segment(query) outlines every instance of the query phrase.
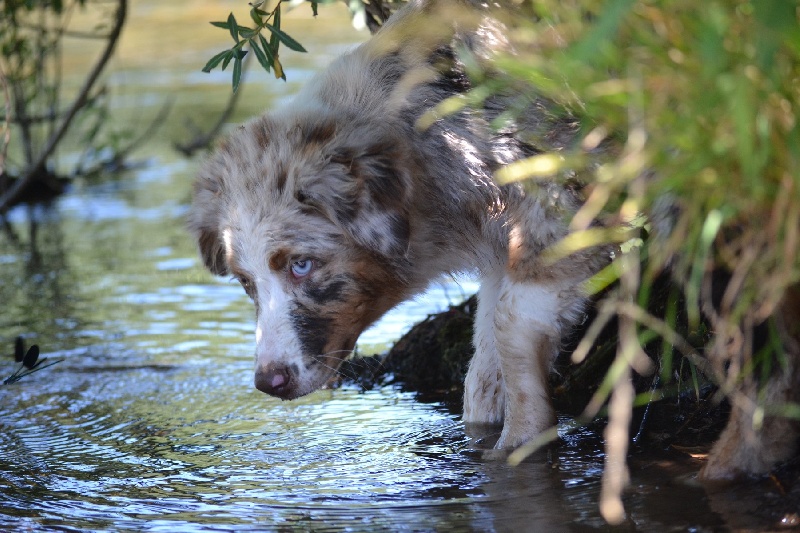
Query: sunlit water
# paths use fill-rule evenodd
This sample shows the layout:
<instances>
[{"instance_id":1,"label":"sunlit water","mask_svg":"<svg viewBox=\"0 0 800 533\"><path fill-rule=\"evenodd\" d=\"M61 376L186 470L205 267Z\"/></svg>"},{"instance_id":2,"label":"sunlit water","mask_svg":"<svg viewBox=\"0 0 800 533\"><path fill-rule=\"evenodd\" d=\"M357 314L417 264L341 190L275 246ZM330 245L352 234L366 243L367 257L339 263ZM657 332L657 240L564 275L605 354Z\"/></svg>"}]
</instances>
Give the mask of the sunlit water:
<instances>
[{"instance_id":1,"label":"sunlit water","mask_svg":"<svg viewBox=\"0 0 800 533\"><path fill-rule=\"evenodd\" d=\"M390 386L365 392L351 386L318 392L290 403L267 397L252 388L253 309L240 287L230 280L213 278L202 269L184 225L195 161L180 158L169 145L182 137L184 117L212 122L229 92L229 73L204 76L196 70L216 49L208 42L219 35L204 28L201 41L180 40L211 19L224 18L227 8L197 2L199 11L169 9L159 2L135 2L129 34L111 78L128 84L115 101L123 123L144 124L141 115L154 115L165 98L175 97L174 116L151 145L139 154L145 165L95 183L80 183L50 209L18 210L10 214L16 237L0 235L0 353L10 353L16 335L41 346L43 358L63 361L0 390L0 530L221 531L261 530L298 531L581 531L606 528L597 509L602 460L602 438L589 430L568 436L546 455L513 469L500 461L483 460L456 413ZM630 518L623 530L712 530L723 523L689 475L693 467L649 458L634 459L632 489L625 496ZM360 36L350 32L341 12L332 21L297 21L312 56L286 59L289 85L252 74L238 119L254 113L269 104L278 105L305 79ZM364 351L390 344L414 322L475 291L474 282L448 280L427 295L398 308L361 337ZM147 55L157 24L166 25L164 51L180 43L180 52L146 68L139 54ZM3 378L17 368L7 356L0 364ZM28 219L36 220L32 239Z\"/></svg>"}]
</instances>

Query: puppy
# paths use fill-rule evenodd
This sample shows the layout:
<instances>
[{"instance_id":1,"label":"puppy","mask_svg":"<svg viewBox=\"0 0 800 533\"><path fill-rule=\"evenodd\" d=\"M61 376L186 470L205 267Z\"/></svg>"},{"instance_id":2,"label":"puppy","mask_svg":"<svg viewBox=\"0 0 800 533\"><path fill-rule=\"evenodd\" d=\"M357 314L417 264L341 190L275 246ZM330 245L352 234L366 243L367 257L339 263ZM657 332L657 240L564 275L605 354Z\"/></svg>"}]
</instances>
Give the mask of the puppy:
<instances>
[{"instance_id":1,"label":"puppy","mask_svg":"<svg viewBox=\"0 0 800 533\"><path fill-rule=\"evenodd\" d=\"M256 307L255 387L266 393L286 400L306 395L326 384L352 350L361 332L392 307L424 290L431 281L449 273L474 272L481 278L474 337L475 353L465 381L464 422L503 425L497 449L517 447L556 423L546 380L563 335L582 318L586 300L581 284L609 262L613 247L600 245L552 262L542 252L568 234L568 222L582 202L580 187L562 179L538 182L528 190L517 184L499 186L493 179L494 171L507 163L545 151L559 151L575 141L578 125L569 118L548 113L546 102L531 100L518 122L507 121L499 131L489 124L508 108L511 96L496 95L484 101L482 108L466 108L433 121L427 128L417 126L438 104L469 89L471 84L452 49L465 46L480 61L506 45L502 26L485 11L439 2L415 1L394 16L369 42L341 57L304 87L289 105L248 122L232 133L203 165L195 183L189 222L205 264L215 274L236 277ZM794 451L794 435L780 438L787 425L768 418L771 445L744 437L750 407L736 407L728 428L712 453L704 475L717 479L735 472L761 471ZM780 385L780 396L795 388L794 379ZM452 29L444 30L440 20L456 20Z\"/></svg>"},{"instance_id":2,"label":"puppy","mask_svg":"<svg viewBox=\"0 0 800 533\"><path fill-rule=\"evenodd\" d=\"M551 264L540 253L567 235L567 223L581 201L578 188L545 181L528 193L520 185L497 186L492 173L502 165L543 150L522 141L522 130L546 131L547 149L557 149L571 141L578 125L548 116L540 102L530 102L526 126L510 123L498 132L488 123L507 107L501 96L488 99L482 110L462 110L421 129L416 122L440 102L469 89L469 82L449 45L454 41L471 48L478 57L503 44L502 29L491 17L472 18L457 32L431 28L433 6L415 1L389 21L370 41L340 58L305 87L290 104L239 127L204 164L195 183L189 226L197 238L204 263L214 274L235 276L253 301L257 313L255 387L285 400L300 397L323 386L354 347L359 334L389 309L420 292L441 275L468 271L480 274L481 283L474 341L476 349L465 383L464 421L504 425L497 448L517 447L556 422L547 387L548 373L564 332L582 317L586 299L580 284L610 260L607 250L584 252Z\"/></svg>"}]
</instances>

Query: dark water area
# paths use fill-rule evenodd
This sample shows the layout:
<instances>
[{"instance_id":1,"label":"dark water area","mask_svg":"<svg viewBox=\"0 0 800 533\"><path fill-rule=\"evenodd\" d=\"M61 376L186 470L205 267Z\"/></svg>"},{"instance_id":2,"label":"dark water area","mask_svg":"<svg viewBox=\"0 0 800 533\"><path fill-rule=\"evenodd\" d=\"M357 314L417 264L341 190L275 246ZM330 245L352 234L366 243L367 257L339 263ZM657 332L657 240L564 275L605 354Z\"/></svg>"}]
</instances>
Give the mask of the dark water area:
<instances>
[{"instance_id":1,"label":"dark water area","mask_svg":"<svg viewBox=\"0 0 800 533\"><path fill-rule=\"evenodd\" d=\"M609 531L597 510L604 454L601 429L591 427L568 435L546 452L517 467L481 458L481 445L446 405L390 385L367 391L348 385L287 402L265 396L252 388L253 306L233 280L214 278L202 268L184 224L196 160L182 158L170 146L184 134L184 118L211 122L224 105L230 88L229 72L203 77L199 67L226 42L206 21L222 19L233 6L219 2L162 3L134 1L125 40L110 78L121 86L115 100L120 124L144 124L167 98L174 98L174 116L139 154L141 166L92 181L81 181L49 207L19 208L9 214L11 230L0 232L0 378L10 376L18 366L11 356L17 335L40 346L43 358L60 363L0 388L0 531ZM760 517L759 510L774 489L766 485L708 492L693 478L700 462L670 451L635 448L631 457L632 479L624 498L629 519L614 531L683 531L768 530L781 525ZM292 23L312 55L284 57L290 83L283 84L252 73L236 121L279 103L334 55L366 36L350 31L344 11L326 18L322 7L319 20L300 17ZM427 295L396 310L361 337L360 350L367 352L384 349L416 321L474 292L474 282L449 280ZM145 60L158 43L164 51L157 65Z\"/></svg>"}]
</instances>

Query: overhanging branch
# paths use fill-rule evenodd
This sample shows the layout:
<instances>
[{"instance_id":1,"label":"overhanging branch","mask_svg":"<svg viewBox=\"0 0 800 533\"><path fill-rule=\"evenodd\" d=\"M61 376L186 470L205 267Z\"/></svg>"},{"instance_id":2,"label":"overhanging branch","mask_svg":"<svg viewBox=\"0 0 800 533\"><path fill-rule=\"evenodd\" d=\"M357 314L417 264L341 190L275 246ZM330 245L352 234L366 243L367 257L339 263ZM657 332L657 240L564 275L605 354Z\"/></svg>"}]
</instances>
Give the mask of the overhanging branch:
<instances>
[{"instance_id":1,"label":"overhanging branch","mask_svg":"<svg viewBox=\"0 0 800 533\"><path fill-rule=\"evenodd\" d=\"M17 181L6 191L0 197L0 212L4 211L17 200L24 189L44 167L46 163L65 134L78 111L86 104L91 90L103 71L107 63L112 56L125 22L127 11L127 0L119 0L114 26L110 33L107 45L66 114L58 128L52 133L45 146L38 156Z\"/></svg>"}]
</instances>

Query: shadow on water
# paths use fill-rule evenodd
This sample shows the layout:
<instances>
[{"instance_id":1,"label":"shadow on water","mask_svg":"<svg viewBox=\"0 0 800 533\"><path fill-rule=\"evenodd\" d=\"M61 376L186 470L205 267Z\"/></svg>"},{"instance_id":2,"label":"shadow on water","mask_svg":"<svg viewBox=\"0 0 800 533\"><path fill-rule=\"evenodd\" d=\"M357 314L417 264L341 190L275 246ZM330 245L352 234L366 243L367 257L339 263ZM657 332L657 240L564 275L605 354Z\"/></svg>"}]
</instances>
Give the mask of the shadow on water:
<instances>
[{"instance_id":1,"label":"shadow on water","mask_svg":"<svg viewBox=\"0 0 800 533\"><path fill-rule=\"evenodd\" d=\"M0 351L11 353L15 336L40 344L44 356L64 361L0 390L0 530L119 531L366 530L455 531L578 531L607 529L596 510L603 459L600 431L593 427L568 436L544 454L516 468L481 458L480 446L467 435L457 413L391 386L365 392L352 387L321 391L291 403L268 398L252 388L252 306L236 283L206 274L183 227L194 163L180 158L168 149L181 128L172 124L159 135L146 166L77 187L48 208L11 212L12 232L0 231ZM182 90L175 113L223 107L230 81L197 74L218 32L199 31L204 44L186 40L181 47L195 52L166 57L148 78L142 59L153 45L152 32L167 27L163 39L181 42L180 28L192 28L185 10L170 10L166 3L137 2L115 76L131 91L118 100L119 113L156 113L166 94ZM697 465L664 453L639 451L632 458L632 483L625 499L630 518L619 530L717 530L731 525L711 509L712 501L691 478ZM289 85L248 83L241 115L254 114L269 102L276 104L348 43L364 38L347 32L346 13L298 30L308 48L325 51L298 61ZM368 344L387 344L414 322L471 292L474 284L445 284L428 296L400 307L361 338ZM197 25L219 17L224 7L198 2ZM16 367L10 357L0 360L2 375L10 375ZM714 496L718 502L752 495L729 492Z\"/></svg>"}]
</instances>

